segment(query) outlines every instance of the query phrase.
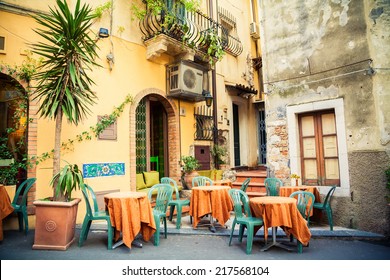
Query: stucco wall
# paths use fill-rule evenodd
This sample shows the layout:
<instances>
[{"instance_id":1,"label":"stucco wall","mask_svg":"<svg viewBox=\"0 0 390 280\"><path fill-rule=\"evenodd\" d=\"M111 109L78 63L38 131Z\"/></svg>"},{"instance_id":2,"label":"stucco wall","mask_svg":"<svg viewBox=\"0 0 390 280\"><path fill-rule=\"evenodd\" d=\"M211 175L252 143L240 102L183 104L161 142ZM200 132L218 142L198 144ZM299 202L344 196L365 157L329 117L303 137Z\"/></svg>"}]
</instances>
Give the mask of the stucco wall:
<instances>
[{"instance_id":1,"label":"stucco wall","mask_svg":"<svg viewBox=\"0 0 390 280\"><path fill-rule=\"evenodd\" d=\"M345 132L345 139L339 139L346 143L349 167L346 168L347 178L343 191L334 193L335 224L389 234L389 209L384 198L386 194L384 175L384 171L389 165L389 109L389 93L384 89L389 87L389 59L383 55L389 52L389 18L390 10L389 1L352 1L341 1L261 1L260 15L265 87L266 95L268 165L273 175L283 178L287 184L291 166L290 158L299 156L299 151L291 155L290 147L286 147L286 142L291 141L292 135L285 134L286 129L297 119L288 119L285 107L317 103L329 100L343 99L343 113ZM307 111L314 110L308 106Z\"/></svg>"}]
</instances>

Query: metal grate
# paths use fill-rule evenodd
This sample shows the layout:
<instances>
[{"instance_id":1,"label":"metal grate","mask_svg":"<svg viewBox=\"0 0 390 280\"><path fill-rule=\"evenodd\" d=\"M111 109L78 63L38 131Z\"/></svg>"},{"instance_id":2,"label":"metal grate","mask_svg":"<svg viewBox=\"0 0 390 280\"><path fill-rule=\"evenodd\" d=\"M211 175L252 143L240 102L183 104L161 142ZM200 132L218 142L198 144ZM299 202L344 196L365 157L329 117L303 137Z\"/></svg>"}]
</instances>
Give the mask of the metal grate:
<instances>
[{"instance_id":1,"label":"metal grate","mask_svg":"<svg viewBox=\"0 0 390 280\"><path fill-rule=\"evenodd\" d=\"M146 160L146 103L145 99L146 98L142 99L137 107L136 112L136 173L141 173L145 171L147 171Z\"/></svg>"},{"instance_id":2,"label":"metal grate","mask_svg":"<svg viewBox=\"0 0 390 280\"><path fill-rule=\"evenodd\" d=\"M213 120L212 109L207 107L208 106L205 105L197 107L194 110L194 116L196 121L196 125L195 140L213 140L213 134L214 124Z\"/></svg>"},{"instance_id":3,"label":"metal grate","mask_svg":"<svg viewBox=\"0 0 390 280\"><path fill-rule=\"evenodd\" d=\"M258 131L259 135L258 140L259 138L259 144L258 142L260 152L259 159L259 164L266 164L267 145L266 138L266 129L265 116L265 112L264 108L263 108L259 110L259 120L258 125L259 123Z\"/></svg>"}]
</instances>

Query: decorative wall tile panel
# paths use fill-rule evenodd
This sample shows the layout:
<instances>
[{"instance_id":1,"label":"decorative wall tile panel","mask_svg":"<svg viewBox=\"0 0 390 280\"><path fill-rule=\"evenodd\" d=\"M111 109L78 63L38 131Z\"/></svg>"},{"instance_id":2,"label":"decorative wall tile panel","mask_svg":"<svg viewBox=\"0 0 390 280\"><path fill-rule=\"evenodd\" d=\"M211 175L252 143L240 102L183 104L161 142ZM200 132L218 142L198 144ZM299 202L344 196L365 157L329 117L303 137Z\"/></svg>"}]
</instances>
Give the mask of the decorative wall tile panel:
<instances>
[{"instance_id":1,"label":"decorative wall tile panel","mask_svg":"<svg viewBox=\"0 0 390 280\"><path fill-rule=\"evenodd\" d=\"M83 164L83 172L84 178L88 178L106 176L110 176L125 175L125 164L123 163L92 163L88 164Z\"/></svg>"}]
</instances>

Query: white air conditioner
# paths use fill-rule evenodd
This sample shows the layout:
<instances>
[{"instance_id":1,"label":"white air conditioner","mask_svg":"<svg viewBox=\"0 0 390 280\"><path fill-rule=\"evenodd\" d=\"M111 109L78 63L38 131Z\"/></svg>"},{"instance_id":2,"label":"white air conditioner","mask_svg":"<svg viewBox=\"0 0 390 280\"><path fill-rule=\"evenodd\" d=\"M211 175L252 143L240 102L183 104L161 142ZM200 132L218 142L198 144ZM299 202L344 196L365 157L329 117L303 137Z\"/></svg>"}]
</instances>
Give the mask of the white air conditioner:
<instances>
[{"instance_id":1,"label":"white air conditioner","mask_svg":"<svg viewBox=\"0 0 390 280\"><path fill-rule=\"evenodd\" d=\"M251 24L250 22L250 33L251 37L255 39L259 39L260 38L259 27L257 23L256 22L252 22Z\"/></svg>"},{"instance_id":2,"label":"white air conditioner","mask_svg":"<svg viewBox=\"0 0 390 280\"><path fill-rule=\"evenodd\" d=\"M198 68L195 64L185 61L180 62L169 66L169 87L170 91L169 92L171 96L181 97L185 99L197 100L202 97L203 81L203 69L199 66Z\"/></svg>"}]
</instances>

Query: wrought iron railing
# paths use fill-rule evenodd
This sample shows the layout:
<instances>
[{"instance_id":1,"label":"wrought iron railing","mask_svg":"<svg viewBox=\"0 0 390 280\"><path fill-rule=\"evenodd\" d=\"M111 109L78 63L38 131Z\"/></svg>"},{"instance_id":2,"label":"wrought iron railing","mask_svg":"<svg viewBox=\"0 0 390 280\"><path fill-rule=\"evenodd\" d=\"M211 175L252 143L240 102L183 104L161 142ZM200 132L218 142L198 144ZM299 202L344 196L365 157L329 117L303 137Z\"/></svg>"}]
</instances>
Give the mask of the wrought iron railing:
<instances>
[{"instance_id":1,"label":"wrought iron railing","mask_svg":"<svg viewBox=\"0 0 390 280\"><path fill-rule=\"evenodd\" d=\"M202 106L196 107L194 110L194 115L196 122L196 129L194 139L197 140L213 140L214 121L213 120L212 109L207 107L204 105Z\"/></svg>"},{"instance_id":2,"label":"wrought iron railing","mask_svg":"<svg viewBox=\"0 0 390 280\"><path fill-rule=\"evenodd\" d=\"M205 52L206 50L205 33L212 31L219 36L223 50L235 56L237 56L241 54L243 50L242 43L238 38L228 34L228 30L215 21L199 12L187 12L183 7L177 6L168 11L163 10L157 15L151 12L147 12L144 18L140 22L140 29L143 35L143 40L146 41L158 35L163 34L177 40L191 48Z\"/></svg>"}]
</instances>

